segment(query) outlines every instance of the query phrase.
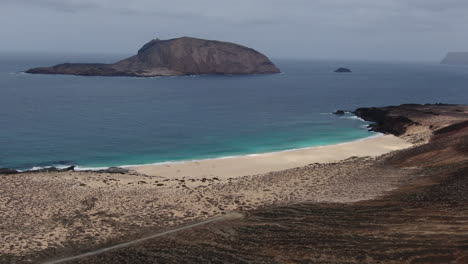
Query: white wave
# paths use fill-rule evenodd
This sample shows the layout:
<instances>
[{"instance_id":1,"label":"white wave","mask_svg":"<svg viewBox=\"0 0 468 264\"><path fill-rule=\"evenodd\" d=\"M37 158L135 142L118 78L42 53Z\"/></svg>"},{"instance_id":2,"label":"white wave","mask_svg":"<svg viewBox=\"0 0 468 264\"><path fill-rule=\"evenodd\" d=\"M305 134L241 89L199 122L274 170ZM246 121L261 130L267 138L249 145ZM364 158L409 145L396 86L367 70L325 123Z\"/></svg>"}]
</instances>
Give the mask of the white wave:
<instances>
[{"instance_id":1,"label":"white wave","mask_svg":"<svg viewBox=\"0 0 468 264\"><path fill-rule=\"evenodd\" d=\"M92 171L103 170L107 169L111 167L112 167L114 166L102 167L86 167L76 166L74 170L77 171ZM118 166L121 167L123 166Z\"/></svg>"},{"instance_id":2,"label":"white wave","mask_svg":"<svg viewBox=\"0 0 468 264\"><path fill-rule=\"evenodd\" d=\"M366 123L368 122L363 119L357 116L353 115L354 116L343 116L339 118L348 119L358 120L364 122L366 122Z\"/></svg>"},{"instance_id":3,"label":"white wave","mask_svg":"<svg viewBox=\"0 0 468 264\"><path fill-rule=\"evenodd\" d=\"M10 72L7 74L12 75L18 75L16 76L23 75L28 75L26 72L22 71L20 72Z\"/></svg>"},{"instance_id":4,"label":"white wave","mask_svg":"<svg viewBox=\"0 0 468 264\"><path fill-rule=\"evenodd\" d=\"M29 169L23 170L17 170L21 172L28 171L35 171L45 169L53 168L60 169L64 169L69 167L73 165L53 165L49 166L35 166Z\"/></svg>"}]
</instances>

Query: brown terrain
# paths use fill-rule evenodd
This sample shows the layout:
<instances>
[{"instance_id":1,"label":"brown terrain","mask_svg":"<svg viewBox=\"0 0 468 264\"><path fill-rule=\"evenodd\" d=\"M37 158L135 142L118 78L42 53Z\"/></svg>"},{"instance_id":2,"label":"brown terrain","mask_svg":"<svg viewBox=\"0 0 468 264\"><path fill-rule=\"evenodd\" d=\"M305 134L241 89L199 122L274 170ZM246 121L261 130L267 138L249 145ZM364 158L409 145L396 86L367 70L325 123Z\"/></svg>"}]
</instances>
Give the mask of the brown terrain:
<instances>
[{"instance_id":1,"label":"brown terrain","mask_svg":"<svg viewBox=\"0 0 468 264\"><path fill-rule=\"evenodd\" d=\"M392 152L376 158L352 158L335 163L319 164L263 174L225 179L211 178L171 179L134 173L75 172L29 173L1 175L0 217L1 263L193 263L468 263L468 106L456 105L403 105L398 107L366 108L355 110L358 116L375 122L374 130L393 133L415 143L414 147Z\"/></svg>"},{"instance_id":2,"label":"brown terrain","mask_svg":"<svg viewBox=\"0 0 468 264\"><path fill-rule=\"evenodd\" d=\"M232 43L186 37L176 38L177 39L164 40L154 39L143 46L136 55L112 64L86 63L69 63L61 64L51 67L44 67L27 70L26 73L39 74L57 74L91 76L134 76L141 77L164 76L194 75L203 74L254 74L279 73L280 71L267 57L256 50Z\"/></svg>"}]
</instances>

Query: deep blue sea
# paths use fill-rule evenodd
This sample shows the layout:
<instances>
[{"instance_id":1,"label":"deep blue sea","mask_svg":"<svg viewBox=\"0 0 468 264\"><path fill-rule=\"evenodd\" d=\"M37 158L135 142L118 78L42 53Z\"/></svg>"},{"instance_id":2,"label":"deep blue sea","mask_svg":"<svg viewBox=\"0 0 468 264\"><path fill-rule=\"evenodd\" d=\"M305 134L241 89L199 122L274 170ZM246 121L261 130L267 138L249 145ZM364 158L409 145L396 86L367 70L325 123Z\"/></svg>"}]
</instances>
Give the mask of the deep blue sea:
<instances>
[{"instance_id":1,"label":"deep blue sea","mask_svg":"<svg viewBox=\"0 0 468 264\"><path fill-rule=\"evenodd\" d=\"M329 114L336 109L352 110L358 107L393 105L404 103L468 103L468 67L439 65L435 63L390 63L335 61L273 60L284 73L272 75L164 77L154 78L113 77L87 77L48 75L28 75L20 72L32 67L52 65L65 62L110 62L126 57L113 55L68 55L2 54L0 60L0 167L23 169L56 165L78 165L82 168L140 164L199 159L268 152L338 143L364 138L373 135L364 128L366 124L350 115L342 117ZM354 71L350 74L337 74L332 72L339 67L349 67Z\"/></svg>"}]
</instances>

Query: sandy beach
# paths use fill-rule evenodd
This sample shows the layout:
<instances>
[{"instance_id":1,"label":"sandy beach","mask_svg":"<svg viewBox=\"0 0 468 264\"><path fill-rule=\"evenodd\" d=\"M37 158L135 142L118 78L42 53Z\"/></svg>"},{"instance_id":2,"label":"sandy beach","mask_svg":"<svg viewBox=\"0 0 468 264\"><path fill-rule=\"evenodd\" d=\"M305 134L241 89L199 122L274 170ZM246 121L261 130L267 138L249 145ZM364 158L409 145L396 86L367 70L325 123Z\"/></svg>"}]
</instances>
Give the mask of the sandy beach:
<instances>
[{"instance_id":1,"label":"sandy beach","mask_svg":"<svg viewBox=\"0 0 468 264\"><path fill-rule=\"evenodd\" d=\"M208 178L216 177L220 179L226 179L241 176L260 174L305 166L312 163L327 163L339 161L352 157L375 157L393 151L410 147L412 145L400 138L390 135L378 135L376 136L351 142L325 146L314 147L285 151L261 154L214 159L166 164L152 165L132 166L128 168L136 172L150 176L160 176L170 178L199 178L203 177Z\"/></svg>"}]
</instances>

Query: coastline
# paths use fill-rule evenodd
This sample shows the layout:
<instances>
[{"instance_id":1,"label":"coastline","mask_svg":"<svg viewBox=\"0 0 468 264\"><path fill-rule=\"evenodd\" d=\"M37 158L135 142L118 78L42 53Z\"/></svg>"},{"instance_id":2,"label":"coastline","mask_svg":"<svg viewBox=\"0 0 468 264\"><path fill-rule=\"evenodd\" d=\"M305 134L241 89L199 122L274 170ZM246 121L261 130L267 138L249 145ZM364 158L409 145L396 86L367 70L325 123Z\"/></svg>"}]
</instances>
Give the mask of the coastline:
<instances>
[{"instance_id":1,"label":"coastline","mask_svg":"<svg viewBox=\"0 0 468 264\"><path fill-rule=\"evenodd\" d=\"M329 163L347 159L353 157L374 157L382 155L392 151L408 148L413 145L407 142L402 139L392 135L375 134L376 135L362 139L330 145L318 146L264 153L225 157L209 159L159 163L143 165L127 165L122 167L138 173L150 176L159 176L167 178L199 178L204 177L209 178L216 177L220 179L225 179L249 175L263 174L268 172L285 170L308 165L312 163Z\"/></svg>"},{"instance_id":2,"label":"coastline","mask_svg":"<svg viewBox=\"0 0 468 264\"><path fill-rule=\"evenodd\" d=\"M215 157L188 158L186 159L151 162L132 164L123 164L99 165L95 166L91 165L83 165L70 163L65 165L59 165L53 164L45 166L35 166L25 169L20 169L12 168L21 173L40 171L50 168L54 168L61 170L74 166L74 171L79 171L81 172L106 170L110 168L123 168L128 169L145 166L156 166L178 164L185 163L206 161L246 157L269 154L274 154L278 153L302 150L332 146L368 140L386 135L374 131L372 135L368 136L335 143L327 143L308 146L296 147L277 150L268 150L263 152L247 153L242 153L231 155ZM348 117L342 117L340 118L353 119L357 119L368 124L368 122L356 116L352 116ZM367 125L362 128L367 130ZM326 114L332 115L330 112Z\"/></svg>"},{"instance_id":3,"label":"coastline","mask_svg":"<svg viewBox=\"0 0 468 264\"><path fill-rule=\"evenodd\" d=\"M452 105L404 105L396 108L378 108L389 111L378 122L406 130L403 136L378 135L361 140L333 145L245 156L149 167L173 170L164 174L156 173L152 176L134 171L114 173L104 171L80 171L26 172L19 175L1 175L0 184L3 195L0 199L1 222L0 235L7 242L0 245L1 259L12 263L34 260L38 262L67 257L123 243L193 223L202 223L207 219L235 212L244 213L245 219L237 220L236 225L242 226L253 220L254 227L247 232L264 236L269 249L271 237L284 238L284 231L291 232L301 227L300 238L287 241L288 248L293 247L296 240L303 250L304 233L316 230L319 236L308 236L314 240L318 237L343 241L343 232L351 232L367 236L367 223L375 225L376 216L381 216L382 239L390 239L396 226L401 226L400 231L413 238L416 225L425 236L403 246L418 245L422 239L429 242L424 248L432 248L435 237L457 249L459 244L453 237L454 231L462 236L459 241L466 241L467 230L460 225L460 217L466 218L466 175L468 160L466 145L468 133L468 106ZM450 217L454 224L441 229L440 216ZM427 143L411 145L407 139L424 137ZM411 125L392 122L401 120L400 115L412 119ZM147 248L143 245L137 245L138 252L128 252L141 256ZM185 166L194 172L180 177L172 173L183 173ZM203 168L223 175L206 177ZM290 225L287 230L269 227L286 224L285 218ZM236 237L227 235L227 246L235 242ZM352 235L348 243L354 250L356 238ZM425 231L441 230L429 238ZM329 232L337 229L337 223L346 230L342 232ZM96 263L91 257L80 263ZM170 237L176 239L193 229ZM266 169L271 172L245 175ZM268 224L266 217L277 217ZM219 231L210 238L219 239ZM383 246L389 243L376 241ZM397 212L404 212L403 219ZM197 251L196 255L208 256ZM150 256L159 256L156 251ZM113 257L103 254L98 257ZM371 236L376 237L373 228ZM267 229L259 232L264 225Z\"/></svg>"}]
</instances>

